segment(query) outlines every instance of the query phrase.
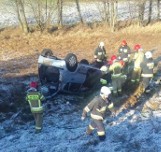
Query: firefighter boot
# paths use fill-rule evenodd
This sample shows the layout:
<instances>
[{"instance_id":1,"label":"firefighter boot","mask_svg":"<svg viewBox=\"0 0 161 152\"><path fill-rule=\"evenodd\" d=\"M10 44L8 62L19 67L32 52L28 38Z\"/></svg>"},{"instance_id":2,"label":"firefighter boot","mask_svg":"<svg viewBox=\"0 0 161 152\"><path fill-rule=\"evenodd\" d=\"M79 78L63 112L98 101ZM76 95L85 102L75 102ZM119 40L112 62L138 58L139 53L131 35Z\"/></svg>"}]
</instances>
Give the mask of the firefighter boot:
<instances>
[{"instance_id":1,"label":"firefighter boot","mask_svg":"<svg viewBox=\"0 0 161 152\"><path fill-rule=\"evenodd\" d=\"M41 133L41 129L36 129L35 132L35 134L37 134Z\"/></svg>"},{"instance_id":2,"label":"firefighter boot","mask_svg":"<svg viewBox=\"0 0 161 152\"><path fill-rule=\"evenodd\" d=\"M113 91L113 95L114 97L118 97L118 92L117 91Z\"/></svg>"},{"instance_id":3,"label":"firefighter boot","mask_svg":"<svg viewBox=\"0 0 161 152\"><path fill-rule=\"evenodd\" d=\"M104 134L103 136L99 136L99 140L102 141L103 141L107 138L106 137Z\"/></svg>"},{"instance_id":4,"label":"firefighter boot","mask_svg":"<svg viewBox=\"0 0 161 152\"><path fill-rule=\"evenodd\" d=\"M91 135L93 130L93 129L90 128L92 127L88 126L86 132L87 135Z\"/></svg>"}]
</instances>

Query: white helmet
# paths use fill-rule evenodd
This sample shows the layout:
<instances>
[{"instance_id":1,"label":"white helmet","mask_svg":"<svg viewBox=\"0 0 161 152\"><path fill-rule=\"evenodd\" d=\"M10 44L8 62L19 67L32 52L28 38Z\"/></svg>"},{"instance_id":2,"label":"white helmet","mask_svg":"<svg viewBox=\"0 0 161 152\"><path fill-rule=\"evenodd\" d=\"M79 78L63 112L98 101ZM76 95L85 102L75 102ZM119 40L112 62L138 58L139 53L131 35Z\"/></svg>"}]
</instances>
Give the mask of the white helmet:
<instances>
[{"instance_id":1,"label":"white helmet","mask_svg":"<svg viewBox=\"0 0 161 152\"><path fill-rule=\"evenodd\" d=\"M107 74L108 72L108 67L104 65L104 67L103 65L100 69L103 73Z\"/></svg>"},{"instance_id":2,"label":"white helmet","mask_svg":"<svg viewBox=\"0 0 161 152\"><path fill-rule=\"evenodd\" d=\"M99 46L102 47L104 47L104 42L100 42Z\"/></svg>"},{"instance_id":3,"label":"white helmet","mask_svg":"<svg viewBox=\"0 0 161 152\"><path fill-rule=\"evenodd\" d=\"M109 96L111 93L111 91L108 87L104 86L101 88L100 95L102 95Z\"/></svg>"},{"instance_id":4,"label":"white helmet","mask_svg":"<svg viewBox=\"0 0 161 152\"><path fill-rule=\"evenodd\" d=\"M148 59L152 58L152 53L149 51L145 53L145 57Z\"/></svg>"}]
</instances>

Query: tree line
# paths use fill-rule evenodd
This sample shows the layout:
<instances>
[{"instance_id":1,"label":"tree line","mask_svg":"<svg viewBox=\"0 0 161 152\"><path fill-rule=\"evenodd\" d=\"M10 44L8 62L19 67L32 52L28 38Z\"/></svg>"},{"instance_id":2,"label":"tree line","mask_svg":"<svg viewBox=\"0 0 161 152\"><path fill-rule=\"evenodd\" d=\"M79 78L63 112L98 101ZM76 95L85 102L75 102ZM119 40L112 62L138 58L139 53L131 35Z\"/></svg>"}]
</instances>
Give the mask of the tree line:
<instances>
[{"instance_id":1,"label":"tree line","mask_svg":"<svg viewBox=\"0 0 161 152\"><path fill-rule=\"evenodd\" d=\"M87 24L87 22L82 14L82 8L81 4L86 2L89 6L91 4L95 4L100 14L101 18L101 22L106 24L110 26L111 30L114 31L118 28L120 20L119 16L126 16L126 15L126 11L124 15L119 9L121 5L124 5L127 10L128 8L128 12L129 16L123 19L125 20L138 22L139 26L145 26L149 24L155 19L155 20L160 21L161 17L161 5L161 0L95 0L91 2L92 1L84 0L69 0L71 1L63 0L12 0L13 5L16 15L17 16L20 28L26 33L30 32L31 24L28 19L29 15L28 11L32 14L34 21L34 25L42 32L53 25L53 20L56 20L56 23L54 23L58 28L65 26L64 23L64 19L63 14L67 11L63 8L70 3L75 4L74 6L77 13L72 15L73 19L74 18L76 14L79 18L79 23L83 24ZM154 19L153 12L155 8L156 15Z\"/></svg>"}]
</instances>

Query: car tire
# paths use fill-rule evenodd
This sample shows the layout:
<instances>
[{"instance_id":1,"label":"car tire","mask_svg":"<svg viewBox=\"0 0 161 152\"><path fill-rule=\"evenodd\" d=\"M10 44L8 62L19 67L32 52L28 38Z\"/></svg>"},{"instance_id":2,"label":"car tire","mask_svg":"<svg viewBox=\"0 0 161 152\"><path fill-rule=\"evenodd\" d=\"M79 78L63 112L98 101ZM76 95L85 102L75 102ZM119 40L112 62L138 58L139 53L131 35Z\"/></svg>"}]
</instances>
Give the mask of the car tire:
<instances>
[{"instance_id":1,"label":"car tire","mask_svg":"<svg viewBox=\"0 0 161 152\"><path fill-rule=\"evenodd\" d=\"M84 59L83 59L79 62L82 64L84 64L89 65L89 64L88 60Z\"/></svg>"},{"instance_id":2,"label":"car tire","mask_svg":"<svg viewBox=\"0 0 161 152\"><path fill-rule=\"evenodd\" d=\"M78 63L76 55L72 53L71 53L67 54L67 56L65 58L66 66L69 71L74 72L76 70Z\"/></svg>"},{"instance_id":3,"label":"car tire","mask_svg":"<svg viewBox=\"0 0 161 152\"><path fill-rule=\"evenodd\" d=\"M53 54L51 49L43 49L43 52L42 50L41 55L45 57L50 56L54 55Z\"/></svg>"}]
</instances>

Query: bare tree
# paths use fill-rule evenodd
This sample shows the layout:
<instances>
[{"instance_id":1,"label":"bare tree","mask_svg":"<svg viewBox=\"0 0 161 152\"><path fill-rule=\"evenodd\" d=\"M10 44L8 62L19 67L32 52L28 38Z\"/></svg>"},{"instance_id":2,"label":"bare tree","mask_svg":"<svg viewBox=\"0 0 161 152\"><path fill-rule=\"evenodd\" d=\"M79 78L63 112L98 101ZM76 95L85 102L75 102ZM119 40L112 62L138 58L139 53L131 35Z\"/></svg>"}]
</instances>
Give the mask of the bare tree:
<instances>
[{"instance_id":1,"label":"bare tree","mask_svg":"<svg viewBox=\"0 0 161 152\"><path fill-rule=\"evenodd\" d=\"M116 30L117 20L117 15L118 1L116 0L110 0L110 26L112 31L114 32Z\"/></svg>"},{"instance_id":2,"label":"bare tree","mask_svg":"<svg viewBox=\"0 0 161 152\"><path fill-rule=\"evenodd\" d=\"M151 22L152 14L152 1L154 0L149 0L149 9L148 20L147 24L149 24Z\"/></svg>"},{"instance_id":3,"label":"bare tree","mask_svg":"<svg viewBox=\"0 0 161 152\"><path fill-rule=\"evenodd\" d=\"M110 10L110 2L109 1L111 0L101 0L100 2L96 4L97 7L101 17L102 21L106 23L104 24L109 24Z\"/></svg>"},{"instance_id":4,"label":"bare tree","mask_svg":"<svg viewBox=\"0 0 161 152\"><path fill-rule=\"evenodd\" d=\"M29 7L31 8L34 18L36 22L36 25L39 31L40 30L42 32L48 27L50 26L51 22L51 20L53 12L52 9L53 11L54 7L55 4L53 0L28 0Z\"/></svg>"},{"instance_id":5,"label":"bare tree","mask_svg":"<svg viewBox=\"0 0 161 152\"><path fill-rule=\"evenodd\" d=\"M79 17L82 24L84 23L81 13L79 2L79 0L75 0L76 4Z\"/></svg>"},{"instance_id":6,"label":"bare tree","mask_svg":"<svg viewBox=\"0 0 161 152\"><path fill-rule=\"evenodd\" d=\"M144 25L144 13L146 0L140 0L138 3L137 1L138 5L138 9L139 17L138 15L139 25L142 26Z\"/></svg>"},{"instance_id":7,"label":"bare tree","mask_svg":"<svg viewBox=\"0 0 161 152\"><path fill-rule=\"evenodd\" d=\"M46 20L45 24L46 28L51 26L52 22L52 17L54 17L53 14L54 11L56 11L56 2L52 0L46 0L46 5L45 3L46 7L45 5L46 10L46 14L45 17L46 15Z\"/></svg>"},{"instance_id":8,"label":"bare tree","mask_svg":"<svg viewBox=\"0 0 161 152\"><path fill-rule=\"evenodd\" d=\"M29 4L33 13L34 18L36 22L36 25L40 31L43 31L44 30L43 17L43 10L42 6L43 8L42 0L38 0L32 1L34 0L29 0Z\"/></svg>"},{"instance_id":9,"label":"bare tree","mask_svg":"<svg viewBox=\"0 0 161 152\"><path fill-rule=\"evenodd\" d=\"M29 28L26 17L25 12L24 4L24 0L15 0L16 7L16 11L19 23L20 26L23 31L23 32L28 33L29 32Z\"/></svg>"},{"instance_id":10,"label":"bare tree","mask_svg":"<svg viewBox=\"0 0 161 152\"><path fill-rule=\"evenodd\" d=\"M63 0L57 0L58 16L58 28L61 28L63 25L63 16L62 18L63 10Z\"/></svg>"},{"instance_id":11,"label":"bare tree","mask_svg":"<svg viewBox=\"0 0 161 152\"><path fill-rule=\"evenodd\" d=\"M161 14L160 10L161 0L157 0L157 19L160 20L160 12Z\"/></svg>"},{"instance_id":12,"label":"bare tree","mask_svg":"<svg viewBox=\"0 0 161 152\"><path fill-rule=\"evenodd\" d=\"M109 0L103 0L103 7L104 15L104 19L106 23L109 23L109 13L110 15L109 5L109 3L110 5Z\"/></svg>"}]
</instances>

